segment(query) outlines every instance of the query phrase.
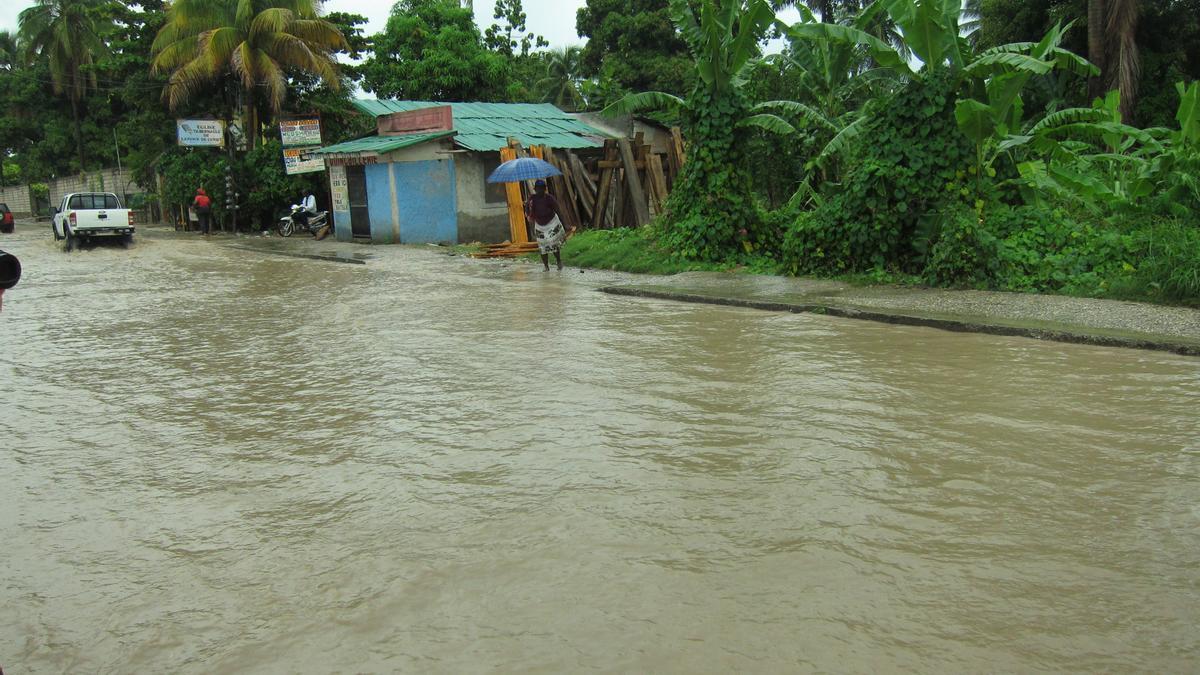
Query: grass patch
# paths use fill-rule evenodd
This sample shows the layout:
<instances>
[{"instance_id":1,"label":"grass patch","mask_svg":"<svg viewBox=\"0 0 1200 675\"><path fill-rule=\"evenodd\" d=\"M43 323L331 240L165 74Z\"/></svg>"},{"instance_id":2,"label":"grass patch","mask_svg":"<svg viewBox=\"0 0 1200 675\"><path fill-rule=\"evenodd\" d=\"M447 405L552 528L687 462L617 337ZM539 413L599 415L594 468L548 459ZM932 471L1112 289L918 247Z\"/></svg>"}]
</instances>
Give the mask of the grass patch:
<instances>
[{"instance_id":1,"label":"grass patch","mask_svg":"<svg viewBox=\"0 0 1200 675\"><path fill-rule=\"evenodd\" d=\"M712 270L714 266L696 262L681 260L660 249L649 228L622 228L618 229L582 231L571 237L564 246L562 252L564 261L572 265L595 269L613 270L644 274L671 275L687 271Z\"/></svg>"},{"instance_id":2,"label":"grass patch","mask_svg":"<svg viewBox=\"0 0 1200 675\"><path fill-rule=\"evenodd\" d=\"M779 264L767 256L745 255L731 262L713 263L686 260L662 248L658 243L653 227L582 231L571 237L564 246L562 252L564 263L587 268L619 271L641 274L668 275L694 271L739 272L774 274L779 272Z\"/></svg>"}]
</instances>

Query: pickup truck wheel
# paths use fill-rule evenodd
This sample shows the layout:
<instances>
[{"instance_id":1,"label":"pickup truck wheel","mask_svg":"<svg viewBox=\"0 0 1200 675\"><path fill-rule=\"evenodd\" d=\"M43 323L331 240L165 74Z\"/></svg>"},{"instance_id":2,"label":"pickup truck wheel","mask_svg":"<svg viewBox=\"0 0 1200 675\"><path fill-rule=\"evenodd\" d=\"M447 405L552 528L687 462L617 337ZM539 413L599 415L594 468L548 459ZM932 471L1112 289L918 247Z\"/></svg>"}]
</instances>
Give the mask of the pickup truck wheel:
<instances>
[{"instance_id":1,"label":"pickup truck wheel","mask_svg":"<svg viewBox=\"0 0 1200 675\"><path fill-rule=\"evenodd\" d=\"M69 227L64 226L65 232L65 249L68 253L74 250L79 246L79 238L75 233L71 231Z\"/></svg>"},{"instance_id":2,"label":"pickup truck wheel","mask_svg":"<svg viewBox=\"0 0 1200 675\"><path fill-rule=\"evenodd\" d=\"M56 227L51 223L51 230L55 241L61 241L63 237L60 236Z\"/></svg>"},{"instance_id":3,"label":"pickup truck wheel","mask_svg":"<svg viewBox=\"0 0 1200 675\"><path fill-rule=\"evenodd\" d=\"M121 242L124 247L128 248L133 245L133 234L126 234L122 235Z\"/></svg>"}]
</instances>

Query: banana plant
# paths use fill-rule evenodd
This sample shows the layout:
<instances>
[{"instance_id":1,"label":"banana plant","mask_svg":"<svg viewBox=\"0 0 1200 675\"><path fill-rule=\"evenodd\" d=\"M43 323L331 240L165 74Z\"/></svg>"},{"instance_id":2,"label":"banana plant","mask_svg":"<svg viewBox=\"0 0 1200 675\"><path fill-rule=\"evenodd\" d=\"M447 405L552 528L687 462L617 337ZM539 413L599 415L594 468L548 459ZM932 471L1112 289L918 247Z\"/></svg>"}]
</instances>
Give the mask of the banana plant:
<instances>
[{"instance_id":1,"label":"banana plant","mask_svg":"<svg viewBox=\"0 0 1200 675\"><path fill-rule=\"evenodd\" d=\"M1011 135L997 147L999 151L1014 154L1026 151L1032 158L1015 162L1020 176L1017 183L1028 203L1043 203L1043 195L1052 195L1061 200L1075 202L1097 213L1103 209L1122 208L1160 191L1165 176L1169 175L1169 163L1175 155L1169 151L1172 141L1172 131L1165 129L1142 130L1122 123L1120 94L1115 90L1096 100L1091 108L1070 108L1047 115L1020 134Z\"/></svg>"},{"instance_id":2,"label":"banana plant","mask_svg":"<svg viewBox=\"0 0 1200 675\"><path fill-rule=\"evenodd\" d=\"M863 105L866 101L886 94L895 88L897 77L893 70L875 67L862 49L848 43L797 38L789 35L790 47L782 53L767 58L784 62L802 74L796 94L798 102L783 108L799 128L806 128L823 142L819 151L806 165L807 171L819 170L826 180L838 180L837 159L862 129ZM874 25L876 11L852 17L848 26L867 33ZM819 23L812 11L802 3L794 7L801 14L801 25L813 25ZM811 195L810 185L804 184L800 189Z\"/></svg>"},{"instance_id":3,"label":"banana plant","mask_svg":"<svg viewBox=\"0 0 1200 675\"><path fill-rule=\"evenodd\" d=\"M1070 27L1055 26L1040 42L1011 43L976 53L970 40L962 35L963 6L960 0L877 0L865 7L851 26L812 22L807 16L794 25L779 24L780 29L794 41L818 41L863 51L882 69L886 69L905 79L920 78L931 69L948 69L960 82L960 97L955 110L958 127L977 147L977 172L980 176L987 168L987 153L1020 126L1023 109L1020 93L1032 77L1047 74L1057 68L1085 75L1096 69L1084 59L1061 47L1063 36ZM879 12L886 12L903 34L907 51L920 60L914 63L893 46L875 37L865 29ZM842 130L832 141L823 156L845 151L866 127L864 118Z\"/></svg>"},{"instance_id":4,"label":"banana plant","mask_svg":"<svg viewBox=\"0 0 1200 675\"><path fill-rule=\"evenodd\" d=\"M659 91L632 94L608 106L602 113L609 115L627 114L648 109L670 109L681 114L690 144L688 159L667 203L665 218L667 244L683 257L718 260L741 248L754 245L750 240L762 222L752 194L752 186L742 146L751 128L784 134L794 133L795 128L772 111L789 108L789 102L771 101L751 105L745 90L755 60L761 57L760 45L776 18L768 0L669 0L672 19L689 47L699 76L697 84L685 100Z\"/></svg>"}]
</instances>

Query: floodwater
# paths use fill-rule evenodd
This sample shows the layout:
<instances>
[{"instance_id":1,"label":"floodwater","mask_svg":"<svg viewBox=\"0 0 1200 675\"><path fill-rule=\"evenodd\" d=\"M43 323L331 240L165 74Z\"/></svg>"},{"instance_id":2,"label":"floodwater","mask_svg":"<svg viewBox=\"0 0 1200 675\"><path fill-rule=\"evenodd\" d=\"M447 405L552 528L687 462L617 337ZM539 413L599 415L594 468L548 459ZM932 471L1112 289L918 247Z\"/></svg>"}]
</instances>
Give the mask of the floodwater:
<instances>
[{"instance_id":1,"label":"floodwater","mask_svg":"<svg viewBox=\"0 0 1200 675\"><path fill-rule=\"evenodd\" d=\"M26 279L5 297L0 332L0 664L7 674L69 672L840 672L1195 672L1200 660L1200 362L1179 356L609 296L594 288L626 277L448 257L426 249L372 247L365 267L273 256L191 239L143 235L135 246L62 253L43 230L26 227L0 244L23 258Z\"/></svg>"}]
</instances>

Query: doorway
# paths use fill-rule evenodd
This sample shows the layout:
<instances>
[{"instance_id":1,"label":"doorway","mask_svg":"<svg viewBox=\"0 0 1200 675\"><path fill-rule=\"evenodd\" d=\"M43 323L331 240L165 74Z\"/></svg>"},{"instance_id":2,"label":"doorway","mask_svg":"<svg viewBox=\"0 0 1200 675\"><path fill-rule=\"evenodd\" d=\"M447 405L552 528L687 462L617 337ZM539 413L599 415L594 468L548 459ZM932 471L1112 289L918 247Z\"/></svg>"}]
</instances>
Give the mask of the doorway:
<instances>
[{"instance_id":1,"label":"doorway","mask_svg":"<svg viewBox=\"0 0 1200 675\"><path fill-rule=\"evenodd\" d=\"M365 170L364 165L351 165L345 167L352 234L354 238L371 238Z\"/></svg>"}]
</instances>

